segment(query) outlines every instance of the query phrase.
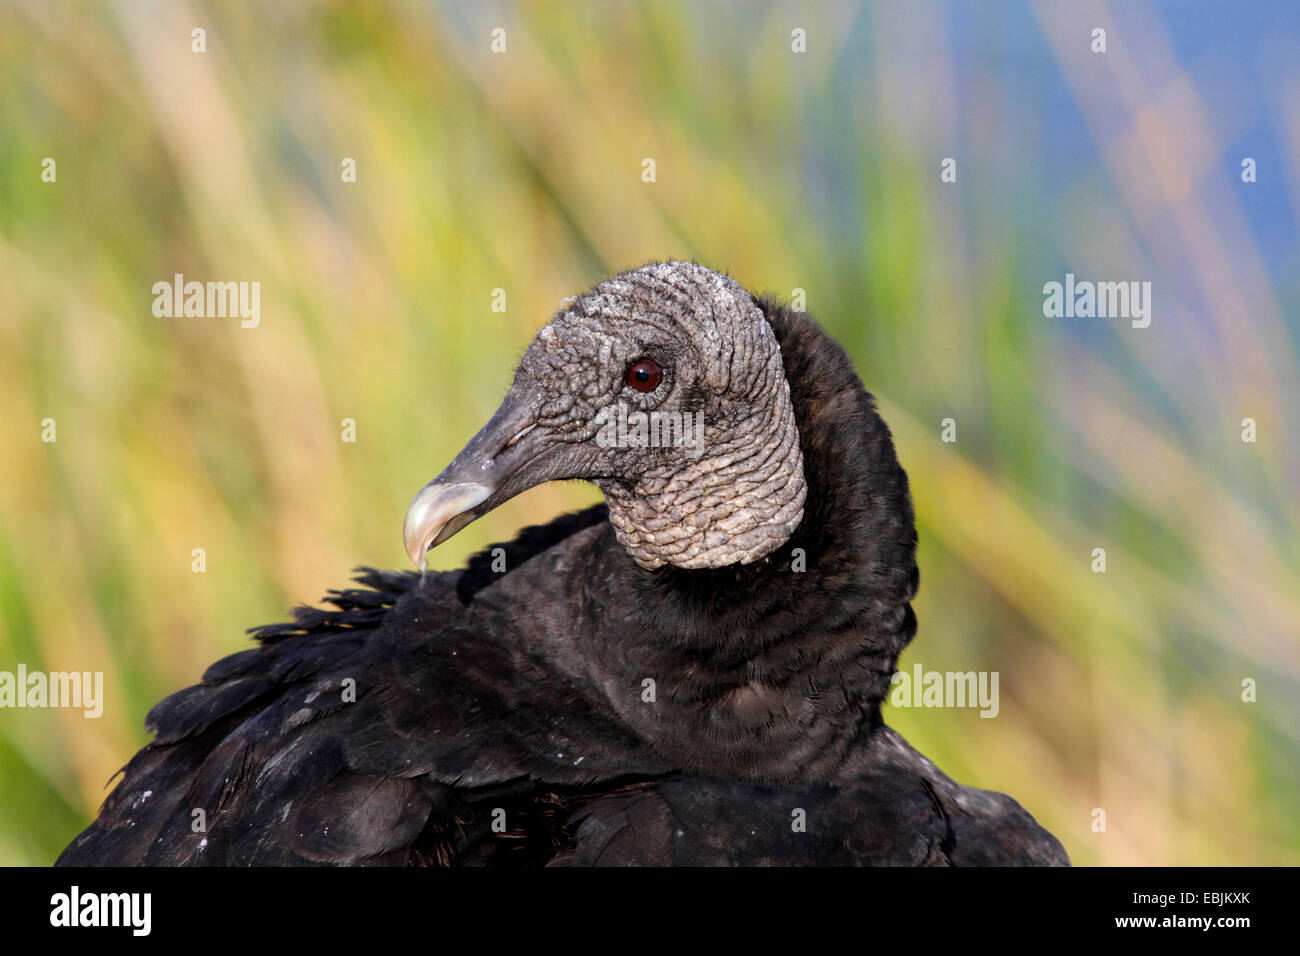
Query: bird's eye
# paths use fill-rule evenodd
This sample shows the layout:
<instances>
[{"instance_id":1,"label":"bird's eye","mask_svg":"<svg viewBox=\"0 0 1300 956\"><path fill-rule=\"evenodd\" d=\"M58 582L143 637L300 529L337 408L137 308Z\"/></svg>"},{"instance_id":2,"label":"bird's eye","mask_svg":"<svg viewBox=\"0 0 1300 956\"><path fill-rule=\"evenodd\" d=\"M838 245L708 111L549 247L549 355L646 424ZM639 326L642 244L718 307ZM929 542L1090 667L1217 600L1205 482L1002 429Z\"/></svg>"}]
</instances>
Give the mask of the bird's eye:
<instances>
[{"instance_id":1,"label":"bird's eye","mask_svg":"<svg viewBox=\"0 0 1300 956\"><path fill-rule=\"evenodd\" d=\"M628 369L626 376L626 381L628 385L639 392L648 393L653 391L662 383L663 371L660 365L652 359L644 358L632 364Z\"/></svg>"}]
</instances>

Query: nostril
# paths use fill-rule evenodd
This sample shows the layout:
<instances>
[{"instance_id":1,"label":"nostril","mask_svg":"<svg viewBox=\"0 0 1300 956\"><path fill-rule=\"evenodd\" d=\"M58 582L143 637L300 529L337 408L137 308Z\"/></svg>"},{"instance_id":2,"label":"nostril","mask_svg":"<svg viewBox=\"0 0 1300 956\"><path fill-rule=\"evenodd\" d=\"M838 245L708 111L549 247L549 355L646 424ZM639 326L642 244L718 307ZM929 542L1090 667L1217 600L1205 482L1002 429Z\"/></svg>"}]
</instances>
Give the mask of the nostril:
<instances>
[{"instance_id":1,"label":"nostril","mask_svg":"<svg viewBox=\"0 0 1300 956\"><path fill-rule=\"evenodd\" d=\"M537 426L535 422L526 426L509 439L502 448L502 450L508 449L516 444L527 434Z\"/></svg>"}]
</instances>

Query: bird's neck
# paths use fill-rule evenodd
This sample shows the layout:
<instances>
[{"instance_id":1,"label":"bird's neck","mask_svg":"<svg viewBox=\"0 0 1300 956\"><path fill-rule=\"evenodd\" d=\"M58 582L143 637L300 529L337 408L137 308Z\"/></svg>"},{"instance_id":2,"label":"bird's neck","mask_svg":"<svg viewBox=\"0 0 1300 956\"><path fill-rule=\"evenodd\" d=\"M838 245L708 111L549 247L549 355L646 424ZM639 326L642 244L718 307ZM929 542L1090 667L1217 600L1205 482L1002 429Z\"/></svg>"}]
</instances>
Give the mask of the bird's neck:
<instances>
[{"instance_id":1,"label":"bird's neck","mask_svg":"<svg viewBox=\"0 0 1300 956\"><path fill-rule=\"evenodd\" d=\"M889 432L842 349L805 316L764 301L762 305L780 345L802 447L807 487L803 521L786 542L758 563L713 569L641 568L609 537L589 551L586 577L592 590L586 605L594 621L585 652L593 676L620 714L661 753L687 770L766 780L831 778L839 773L865 728L875 725L898 655L916 630L910 603L917 586L914 524L906 476L897 461Z\"/></svg>"}]
</instances>

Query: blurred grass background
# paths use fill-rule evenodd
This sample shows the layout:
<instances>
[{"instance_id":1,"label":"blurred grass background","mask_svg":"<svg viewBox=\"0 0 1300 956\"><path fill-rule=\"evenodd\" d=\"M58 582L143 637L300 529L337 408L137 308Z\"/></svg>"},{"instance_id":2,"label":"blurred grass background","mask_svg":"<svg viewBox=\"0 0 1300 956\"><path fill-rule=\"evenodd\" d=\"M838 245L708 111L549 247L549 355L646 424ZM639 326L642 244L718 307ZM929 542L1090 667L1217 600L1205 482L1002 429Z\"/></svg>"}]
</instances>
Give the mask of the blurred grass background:
<instances>
[{"instance_id":1,"label":"blurred grass background","mask_svg":"<svg viewBox=\"0 0 1300 956\"><path fill-rule=\"evenodd\" d=\"M1300 19L1289 4L575 3L564 4L80 3L19 0L0 9L0 670L103 670L107 702L99 720L62 710L0 711L0 864L46 864L92 816L111 776L146 739L141 722L150 705L248 641L242 632L345 582L353 565L406 566L399 533L407 502L493 411L529 338L562 301L607 274L654 258L694 257L758 291L806 290L808 307L850 350L891 426L913 484L921 535L920 631L901 666L1000 672L1001 712L887 709L887 718L957 780L1011 793L1063 840L1076 864L1300 864L1300 707L1300 322L1296 224L1300 198ZM1044 318L1042 285L1070 271L1083 278L1153 282L1153 324ZM154 318L151 286L180 272L188 279L261 282L261 321ZM536 488L430 555L443 568L521 526L598 499L595 490L573 484ZM1259 158L1259 183L1240 182L1241 157ZM957 158L958 183L940 183L939 161ZM1093 27L1108 29L1108 53L1090 52ZM1091 573L1092 548L1107 549L1108 573ZM506 29L507 53L489 52L492 28ZM1244 417L1258 421L1258 444L1240 441ZM807 30L807 54L791 53L793 28ZM340 182L343 158L356 158L357 183ZM957 443L938 440L945 417L957 420ZM1242 678L1258 681L1258 702L1241 701ZM40 181L43 158L57 160L57 183ZM191 572L191 550L206 549L207 573ZM207 53L191 52L193 28L206 29ZM642 158L655 158L657 182L641 182ZM56 419L57 443L40 441L44 418ZM342 419L356 420L357 442L340 441ZM491 311L495 288L507 290L507 311Z\"/></svg>"}]
</instances>

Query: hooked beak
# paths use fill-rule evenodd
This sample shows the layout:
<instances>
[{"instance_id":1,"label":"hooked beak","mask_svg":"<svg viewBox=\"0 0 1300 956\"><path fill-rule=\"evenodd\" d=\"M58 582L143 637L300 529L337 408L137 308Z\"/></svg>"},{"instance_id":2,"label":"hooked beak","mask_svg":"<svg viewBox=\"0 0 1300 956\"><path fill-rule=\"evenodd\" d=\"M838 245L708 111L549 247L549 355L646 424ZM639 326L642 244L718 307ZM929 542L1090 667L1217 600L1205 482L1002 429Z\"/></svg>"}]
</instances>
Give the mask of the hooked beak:
<instances>
[{"instance_id":1,"label":"hooked beak","mask_svg":"<svg viewBox=\"0 0 1300 956\"><path fill-rule=\"evenodd\" d=\"M477 517L472 510L492 496L493 488L487 485L469 482L455 482L443 484L436 480L423 487L408 509L404 524L404 543L411 560L423 570L425 566L425 554L429 549L450 537Z\"/></svg>"},{"instance_id":2,"label":"hooked beak","mask_svg":"<svg viewBox=\"0 0 1300 956\"><path fill-rule=\"evenodd\" d=\"M545 429L537 429L538 401L513 388L491 419L442 472L419 491L407 511L404 526L404 546L412 561L423 570L426 565L426 551L449 538L470 523L528 488L560 476L551 472Z\"/></svg>"}]
</instances>

